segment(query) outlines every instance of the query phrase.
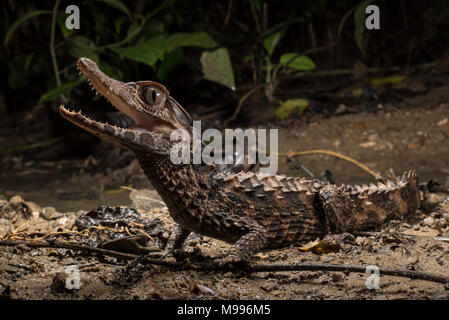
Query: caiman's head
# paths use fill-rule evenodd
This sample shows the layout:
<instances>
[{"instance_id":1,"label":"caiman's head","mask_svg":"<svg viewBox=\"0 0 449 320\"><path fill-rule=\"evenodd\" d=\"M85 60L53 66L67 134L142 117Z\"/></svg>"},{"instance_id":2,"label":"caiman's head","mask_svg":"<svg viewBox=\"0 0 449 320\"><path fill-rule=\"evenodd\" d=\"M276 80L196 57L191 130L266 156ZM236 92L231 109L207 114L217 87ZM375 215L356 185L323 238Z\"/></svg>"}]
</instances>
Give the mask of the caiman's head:
<instances>
[{"instance_id":1,"label":"caiman's head","mask_svg":"<svg viewBox=\"0 0 449 320\"><path fill-rule=\"evenodd\" d=\"M80 112L71 112L62 105L58 109L62 116L78 126L96 135L113 141L125 147L135 150L148 150L150 146L154 151L163 151L169 147L166 143L171 131L178 128L185 128L191 125L191 119L189 115L169 94L168 90L161 84L151 81L144 81L124 83L113 79L104 74L93 61L87 58L79 58L77 65L79 71L86 76L94 89L111 103L117 109L133 119L134 125L128 128L122 128L114 125L93 120L85 116Z\"/></svg>"}]
</instances>

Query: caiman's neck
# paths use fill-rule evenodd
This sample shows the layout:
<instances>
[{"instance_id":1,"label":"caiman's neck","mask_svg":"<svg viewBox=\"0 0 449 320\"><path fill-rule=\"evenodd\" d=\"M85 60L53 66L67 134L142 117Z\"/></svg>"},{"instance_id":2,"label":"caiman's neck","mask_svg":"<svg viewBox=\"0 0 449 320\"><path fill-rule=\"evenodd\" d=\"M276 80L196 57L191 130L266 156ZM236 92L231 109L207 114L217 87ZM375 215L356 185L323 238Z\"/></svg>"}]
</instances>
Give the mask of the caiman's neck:
<instances>
[{"instance_id":1,"label":"caiman's neck","mask_svg":"<svg viewBox=\"0 0 449 320\"><path fill-rule=\"evenodd\" d=\"M173 164L168 155L157 155L140 151L135 151L136 155L141 167L153 186L167 205L173 215L180 213L190 206L193 200L198 197L198 193L202 192L203 178L194 169L192 165L188 164Z\"/></svg>"}]
</instances>

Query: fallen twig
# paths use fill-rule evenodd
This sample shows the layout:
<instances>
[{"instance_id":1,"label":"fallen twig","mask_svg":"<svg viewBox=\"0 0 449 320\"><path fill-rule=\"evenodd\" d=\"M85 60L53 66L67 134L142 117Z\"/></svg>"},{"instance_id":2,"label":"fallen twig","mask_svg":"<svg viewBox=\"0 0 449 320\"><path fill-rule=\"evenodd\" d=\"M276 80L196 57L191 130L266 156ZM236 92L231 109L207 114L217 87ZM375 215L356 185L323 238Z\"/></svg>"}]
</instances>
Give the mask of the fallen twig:
<instances>
[{"instance_id":1,"label":"fallen twig","mask_svg":"<svg viewBox=\"0 0 449 320\"><path fill-rule=\"evenodd\" d=\"M0 240L0 246L16 246L23 245L36 248L38 247L61 248L100 254L106 256L110 256L127 260L133 260L138 259L140 263L147 265L157 265L179 270L208 271L241 271L250 273L259 272L301 271L328 271L349 272L366 273L366 267L353 265L340 265L321 263L311 263L307 262L288 264L263 264L265 263L251 265L247 264L238 264L234 266L224 265L220 265L216 263L189 263L163 260L154 258L149 258L135 254L123 253L106 249L96 248L86 246L67 242L48 241L29 241L17 240L13 241L5 240ZM416 280L424 280L444 284L449 284L449 277L415 271L403 270L392 268L379 268L379 274L408 278Z\"/></svg>"},{"instance_id":2,"label":"fallen twig","mask_svg":"<svg viewBox=\"0 0 449 320\"><path fill-rule=\"evenodd\" d=\"M373 176L377 179L379 175L362 163L350 157L334 151L329 150L317 149L315 150L307 150L295 152L291 152L277 153L278 156L296 156L300 155L317 154L324 154L329 155L343 159L354 164L360 168Z\"/></svg>"}]
</instances>

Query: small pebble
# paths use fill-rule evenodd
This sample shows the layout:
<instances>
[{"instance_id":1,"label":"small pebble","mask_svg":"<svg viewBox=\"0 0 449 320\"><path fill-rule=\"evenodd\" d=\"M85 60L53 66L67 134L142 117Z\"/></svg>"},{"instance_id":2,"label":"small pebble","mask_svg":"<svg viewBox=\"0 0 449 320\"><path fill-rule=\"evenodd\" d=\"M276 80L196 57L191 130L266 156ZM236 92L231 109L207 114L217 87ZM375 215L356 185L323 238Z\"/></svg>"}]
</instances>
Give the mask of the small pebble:
<instances>
[{"instance_id":1,"label":"small pebble","mask_svg":"<svg viewBox=\"0 0 449 320\"><path fill-rule=\"evenodd\" d=\"M424 225L431 227L434 225L435 221L435 219L431 217L428 217L424 219L423 222Z\"/></svg>"},{"instance_id":2,"label":"small pebble","mask_svg":"<svg viewBox=\"0 0 449 320\"><path fill-rule=\"evenodd\" d=\"M24 202L23 198L19 195L14 195L16 196L11 197L9 201L9 205L13 208L16 208L20 206Z\"/></svg>"}]
</instances>

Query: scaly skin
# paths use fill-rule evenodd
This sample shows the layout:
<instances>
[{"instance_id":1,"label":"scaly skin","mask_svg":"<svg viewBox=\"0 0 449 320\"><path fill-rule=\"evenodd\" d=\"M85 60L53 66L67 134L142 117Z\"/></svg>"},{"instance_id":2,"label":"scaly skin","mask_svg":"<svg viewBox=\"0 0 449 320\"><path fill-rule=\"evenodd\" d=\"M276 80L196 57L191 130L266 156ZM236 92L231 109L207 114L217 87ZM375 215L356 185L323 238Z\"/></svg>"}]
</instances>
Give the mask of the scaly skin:
<instances>
[{"instance_id":1,"label":"scaly skin","mask_svg":"<svg viewBox=\"0 0 449 320\"><path fill-rule=\"evenodd\" d=\"M146 175L167 206L171 216L178 226L172 233L165 252L180 248L191 231L233 244L225 261L248 261L253 254L260 250L280 247L311 240L328 234L364 230L378 226L393 218L402 218L415 212L420 203L417 175L412 170L393 181L367 186L339 186L318 180L244 172L234 173L221 173L209 165L173 164L170 159L170 131L179 128L190 128L191 120L189 115L169 94L166 88L158 83L147 81L124 83L110 78L100 71L94 62L86 58L79 58L78 69L87 76L94 89L106 98L118 109L133 119L135 125L129 128L121 128L87 118L79 112L72 112L60 106L59 111L62 116L84 129L129 149L135 153Z\"/></svg>"}]
</instances>

